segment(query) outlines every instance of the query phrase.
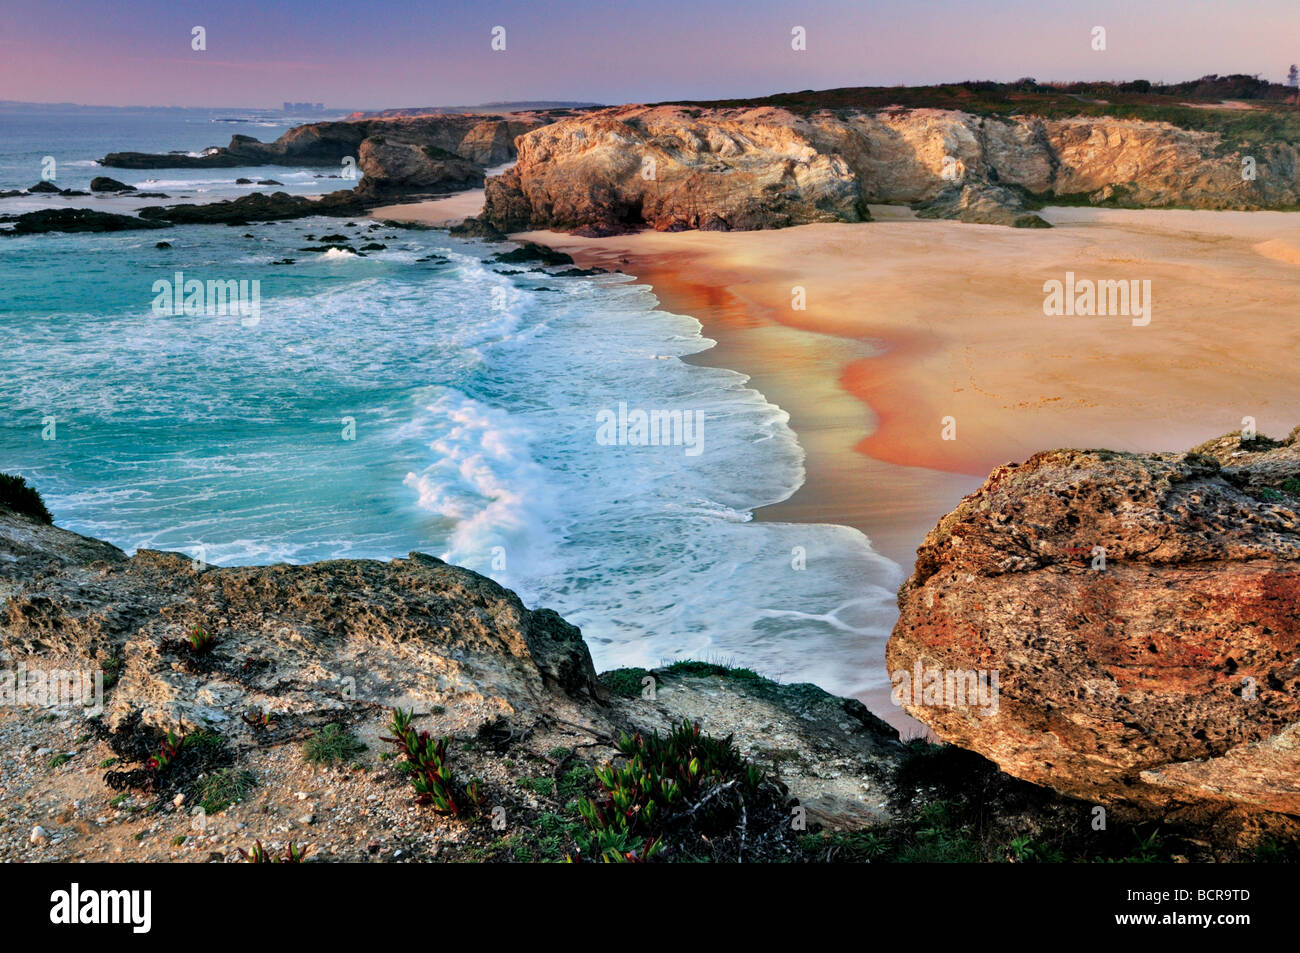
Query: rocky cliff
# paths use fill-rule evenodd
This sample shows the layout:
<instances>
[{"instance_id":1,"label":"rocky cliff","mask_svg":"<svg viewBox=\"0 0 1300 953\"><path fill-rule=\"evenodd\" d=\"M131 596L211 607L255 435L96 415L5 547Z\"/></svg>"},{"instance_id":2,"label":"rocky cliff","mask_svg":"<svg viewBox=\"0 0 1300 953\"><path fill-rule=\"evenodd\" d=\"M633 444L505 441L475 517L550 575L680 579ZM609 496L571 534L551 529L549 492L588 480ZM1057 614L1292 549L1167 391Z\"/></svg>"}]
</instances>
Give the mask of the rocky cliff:
<instances>
[{"instance_id":1,"label":"rocky cliff","mask_svg":"<svg viewBox=\"0 0 1300 953\"><path fill-rule=\"evenodd\" d=\"M1031 213L1040 199L1144 207L1248 208L1293 207L1300 203L1300 155L1294 146L1279 141L1249 158L1215 133L1194 131L1163 123L1100 117L1045 119L1032 116L986 117L953 110L897 108L814 112L804 117L780 108L699 108L670 105L622 107L592 111L535 129L518 140L518 165L488 183L485 217L500 229L552 228L598 234L648 226L657 229L755 229L824 221L860 221L867 217L866 203L915 203L925 215L1024 227L1046 224Z\"/></svg>"},{"instance_id":2,"label":"rocky cliff","mask_svg":"<svg viewBox=\"0 0 1300 953\"><path fill-rule=\"evenodd\" d=\"M1300 823L1300 433L1281 443L1229 435L1184 454L1059 450L1000 468L925 538L914 573L899 592L900 618L888 645L887 662L910 712L943 739L986 756L1011 774L1097 804L1216 824L1224 831L1252 828L1295 831ZM959 691L964 673L997 673L997 703L983 706Z\"/></svg>"},{"instance_id":3,"label":"rocky cliff","mask_svg":"<svg viewBox=\"0 0 1300 953\"><path fill-rule=\"evenodd\" d=\"M515 138L549 121L545 112L526 112L506 116L465 114L310 123L291 128L270 144L247 136L235 134L227 147L215 147L198 156L176 153L156 154L132 152L109 153L99 164L121 168L186 168L270 165L338 165L347 157L358 158L363 142L374 137L390 143L432 148L458 156L483 168L513 160Z\"/></svg>"}]
</instances>

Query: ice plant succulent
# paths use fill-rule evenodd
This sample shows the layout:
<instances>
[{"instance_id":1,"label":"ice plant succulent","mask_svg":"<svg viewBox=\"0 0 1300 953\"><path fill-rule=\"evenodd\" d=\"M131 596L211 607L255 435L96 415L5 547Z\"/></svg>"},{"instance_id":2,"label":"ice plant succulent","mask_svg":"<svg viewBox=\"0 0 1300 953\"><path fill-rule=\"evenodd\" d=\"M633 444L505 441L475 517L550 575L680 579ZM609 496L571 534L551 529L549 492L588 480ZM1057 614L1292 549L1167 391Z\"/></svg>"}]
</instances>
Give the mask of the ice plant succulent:
<instances>
[{"instance_id":1,"label":"ice plant succulent","mask_svg":"<svg viewBox=\"0 0 1300 953\"><path fill-rule=\"evenodd\" d=\"M720 740L702 734L698 723L684 721L665 736L622 733L615 746L626 760L622 765L608 764L594 770L603 794L579 802L579 811L591 832L586 849L607 861L647 861L663 848L662 838L669 828L690 825L702 831L726 829L743 810L744 798L756 795L766 779L762 771L742 757L729 736Z\"/></svg>"},{"instance_id":2,"label":"ice plant succulent","mask_svg":"<svg viewBox=\"0 0 1300 953\"><path fill-rule=\"evenodd\" d=\"M215 640L215 636L198 625L195 625L186 637L192 651L196 654L205 654L211 650Z\"/></svg>"},{"instance_id":3,"label":"ice plant succulent","mask_svg":"<svg viewBox=\"0 0 1300 953\"><path fill-rule=\"evenodd\" d=\"M160 744L159 751L146 762L146 767L151 771L158 773L166 771L180 752L184 743L184 739L177 736L169 730L166 737Z\"/></svg>"},{"instance_id":4,"label":"ice plant succulent","mask_svg":"<svg viewBox=\"0 0 1300 953\"><path fill-rule=\"evenodd\" d=\"M383 736L382 740L395 744L406 759L400 764L409 776L419 803L432 804L437 811L459 817L470 808L478 809L482 799L478 782L472 781L468 786L462 787L456 783L447 764L448 738L444 737L435 741L427 731L417 733L410 725L413 711L396 708L389 729L393 737Z\"/></svg>"},{"instance_id":5,"label":"ice plant succulent","mask_svg":"<svg viewBox=\"0 0 1300 953\"><path fill-rule=\"evenodd\" d=\"M258 839L250 852L238 847L238 852L247 863L302 863L310 848L307 844L299 847L290 842L282 853L278 855L268 852L261 844Z\"/></svg>"}]
</instances>

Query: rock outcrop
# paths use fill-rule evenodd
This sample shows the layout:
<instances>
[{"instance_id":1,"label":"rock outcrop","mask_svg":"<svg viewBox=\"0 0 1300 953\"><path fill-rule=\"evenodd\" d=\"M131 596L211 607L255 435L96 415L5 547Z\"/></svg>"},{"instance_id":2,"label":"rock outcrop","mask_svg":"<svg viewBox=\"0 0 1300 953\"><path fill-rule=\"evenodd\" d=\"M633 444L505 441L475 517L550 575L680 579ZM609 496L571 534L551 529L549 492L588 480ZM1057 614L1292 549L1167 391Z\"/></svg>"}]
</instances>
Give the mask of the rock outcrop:
<instances>
[{"instance_id":1,"label":"rock outcrop","mask_svg":"<svg viewBox=\"0 0 1300 953\"><path fill-rule=\"evenodd\" d=\"M213 147L200 154L119 152L107 154L99 163L107 167L145 169L168 168L217 168L264 165L309 166L338 166L349 157L358 161L363 142L375 136L389 143L431 147L454 154L481 167L501 164L514 158L514 138L550 120L545 112L529 112L503 117L471 114L311 123L294 127L269 144L245 135L234 135L227 147Z\"/></svg>"},{"instance_id":2,"label":"rock outcrop","mask_svg":"<svg viewBox=\"0 0 1300 953\"><path fill-rule=\"evenodd\" d=\"M482 187L485 177L481 165L435 146L400 142L390 142L384 137L370 137L360 144L359 165L363 178L355 191L364 201L377 202L394 197L410 198Z\"/></svg>"},{"instance_id":3,"label":"rock outcrop","mask_svg":"<svg viewBox=\"0 0 1300 953\"><path fill-rule=\"evenodd\" d=\"M1088 801L1202 823L1212 819L1227 831L1258 827L1296 831L1300 824L1300 432L1281 444L1231 435L1184 454L1057 450L997 469L924 539L914 573L899 592L900 618L888 645L887 663L908 710L943 740L974 750L1010 774ZM997 673L996 703L981 705L953 690L961 673ZM934 693L915 687L918 670Z\"/></svg>"},{"instance_id":4,"label":"rock outcrop","mask_svg":"<svg viewBox=\"0 0 1300 953\"><path fill-rule=\"evenodd\" d=\"M257 191L237 199L210 203L144 207L139 213L141 221L183 224L238 224L260 221L288 220L318 215L338 217L350 217L364 215L368 205L355 190L339 190L317 198L290 195L284 192L277 192L267 195Z\"/></svg>"},{"instance_id":5,"label":"rock outcrop","mask_svg":"<svg viewBox=\"0 0 1300 953\"><path fill-rule=\"evenodd\" d=\"M1033 227L1047 224L1031 214L1039 201L1061 199L1111 206L1223 208L1291 208L1300 203L1300 148L1279 141L1248 155L1217 135L1162 123L1103 117L1042 118L1033 116L984 117L953 110L900 108L826 111L800 116L781 108L698 108L670 105L607 108L561 119L520 138L518 165L488 182L485 218L503 231L545 227L599 234L632 228L767 228L809 221L863 221L867 203L917 204L930 216ZM1255 178L1242 174L1249 158Z\"/></svg>"},{"instance_id":6,"label":"rock outcrop","mask_svg":"<svg viewBox=\"0 0 1300 953\"><path fill-rule=\"evenodd\" d=\"M88 209L55 208L37 210L16 216L11 227L7 229L0 229L0 235L14 236L55 232L111 232L129 230L152 229L169 227L166 221L152 221L134 216L102 212Z\"/></svg>"},{"instance_id":7,"label":"rock outcrop","mask_svg":"<svg viewBox=\"0 0 1300 953\"><path fill-rule=\"evenodd\" d=\"M486 578L420 554L392 561L338 560L309 565L219 569L196 566L189 556L144 550L130 558L107 544L0 510L0 593L0 646L11 661L40 657L79 663L120 661L120 673L104 719L111 727L138 713L145 725L183 730L229 725L248 709L299 717L361 705L443 710L446 729L475 728L500 718L526 724L567 697L606 698L578 630L549 610L528 611L514 594ZM185 639L197 626L214 636L210 652L195 655Z\"/></svg>"}]
</instances>

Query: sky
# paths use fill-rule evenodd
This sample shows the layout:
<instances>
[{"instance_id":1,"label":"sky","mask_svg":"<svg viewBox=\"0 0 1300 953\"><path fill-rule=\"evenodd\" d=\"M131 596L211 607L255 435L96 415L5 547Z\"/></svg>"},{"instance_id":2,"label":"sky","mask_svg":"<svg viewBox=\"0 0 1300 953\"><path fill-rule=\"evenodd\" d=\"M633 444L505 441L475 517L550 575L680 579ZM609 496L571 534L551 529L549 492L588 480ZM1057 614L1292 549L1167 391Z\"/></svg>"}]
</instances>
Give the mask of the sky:
<instances>
[{"instance_id":1,"label":"sky","mask_svg":"<svg viewBox=\"0 0 1300 953\"><path fill-rule=\"evenodd\" d=\"M481 0L451 3L404 0L127 0L0 1L0 100L118 105L276 107L286 100L323 102L330 108L364 109L531 100L562 100L610 103L726 98L845 86L921 84L978 79L1096 80L1141 78L1174 82L1212 73L1250 73L1281 82L1290 63L1300 60L1300 4L1293 0L933 0L800 0L794 3L771 0ZM800 25L806 32L806 51L793 51L791 30ZM1106 50L1092 50L1093 27L1106 29ZM505 50L492 50L493 27L504 27ZM195 26L205 30L206 50L191 49Z\"/></svg>"}]
</instances>

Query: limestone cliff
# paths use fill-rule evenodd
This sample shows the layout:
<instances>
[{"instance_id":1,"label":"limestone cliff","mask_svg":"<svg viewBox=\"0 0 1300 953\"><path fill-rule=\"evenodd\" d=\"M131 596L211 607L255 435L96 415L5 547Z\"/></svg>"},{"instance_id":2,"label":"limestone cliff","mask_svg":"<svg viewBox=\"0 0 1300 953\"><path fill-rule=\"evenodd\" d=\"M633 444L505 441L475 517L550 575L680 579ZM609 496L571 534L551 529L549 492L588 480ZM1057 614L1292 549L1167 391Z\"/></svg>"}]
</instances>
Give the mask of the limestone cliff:
<instances>
[{"instance_id":1,"label":"limestone cliff","mask_svg":"<svg viewBox=\"0 0 1300 953\"><path fill-rule=\"evenodd\" d=\"M1041 118L1033 116L986 117L953 110L896 108L815 112L805 117L776 107L702 108L667 105L622 107L592 111L539 127L518 139L518 165L488 183L485 218L500 229L553 228L597 234L648 226L659 230L765 228L820 221L861 221L867 217L866 203L920 203L932 216L1024 226L1043 225L1031 212L1038 200L1089 200L1095 204L1211 208L1294 207L1300 200L1297 147L1279 141L1251 157L1253 179L1243 172L1247 157L1214 134L1162 123L1102 117Z\"/></svg>"}]
</instances>

